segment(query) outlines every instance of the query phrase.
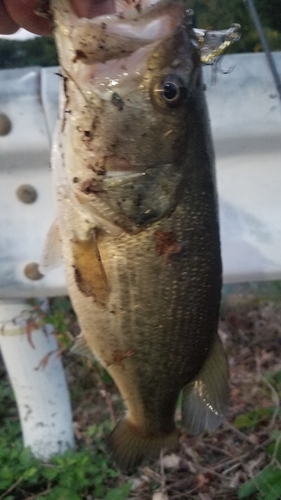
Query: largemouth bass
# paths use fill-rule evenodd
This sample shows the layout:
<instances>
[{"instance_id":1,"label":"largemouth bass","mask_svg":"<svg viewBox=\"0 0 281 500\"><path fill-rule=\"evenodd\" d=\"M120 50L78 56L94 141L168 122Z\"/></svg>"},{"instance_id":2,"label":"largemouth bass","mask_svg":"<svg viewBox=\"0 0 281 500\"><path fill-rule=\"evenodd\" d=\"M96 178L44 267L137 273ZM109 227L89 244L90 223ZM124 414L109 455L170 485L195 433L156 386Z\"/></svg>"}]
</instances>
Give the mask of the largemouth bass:
<instances>
[{"instance_id":1,"label":"largemouth bass","mask_svg":"<svg viewBox=\"0 0 281 500\"><path fill-rule=\"evenodd\" d=\"M67 0L53 0L50 7L53 14L54 31L62 68L63 85L58 133L53 154L53 165L58 201L58 226L54 226L49 238L50 253L45 252L45 268L51 267L58 253L55 242L59 233L70 298L82 329L75 348L79 352L90 351L109 372L118 387L128 411L109 436L109 446L118 465L123 469L132 469L146 458L157 456L162 448L171 449L177 445L179 433L175 425L175 409L182 390L182 426L189 433L196 434L206 429L213 431L222 422L229 402L228 367L217 331L222 275L214 158L201 73L200 53L185 0L118 0L113 3L117 12L91 19L78 19Z\"/></svg>"}]
</instances>

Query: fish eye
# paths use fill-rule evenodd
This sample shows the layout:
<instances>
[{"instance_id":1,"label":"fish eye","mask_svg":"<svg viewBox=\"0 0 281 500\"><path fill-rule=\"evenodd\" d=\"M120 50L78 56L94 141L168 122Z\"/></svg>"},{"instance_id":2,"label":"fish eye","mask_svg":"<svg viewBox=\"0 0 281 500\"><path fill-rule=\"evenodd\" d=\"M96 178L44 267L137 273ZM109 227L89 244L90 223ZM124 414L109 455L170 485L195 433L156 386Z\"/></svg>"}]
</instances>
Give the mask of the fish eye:
<instances>
[{"instance_id":1,"label":"fish eye","mask_svg":"<svg viewBox=\"0 0 281 500\"><path fill-rule=\"evenodd\" d=\"M167 100L168 101L172 102L178 99L180 92L180 90L178 86L173 82L166 82L163 87L163 98Z\"/></svg>"},{"instance_id":2,"label":"fish eye","mask_svg":"<svg viewBox=\"0 0 281 500\"><path fill-rule=\"evenodd\" d=\"M163 103L171 107L175 107L179 106L186 96L186 90L185 85L183 81L179 76L175 75L167 75L160 84L157 90L157 93L161 99Z\"/></svg>"}]
</instances>

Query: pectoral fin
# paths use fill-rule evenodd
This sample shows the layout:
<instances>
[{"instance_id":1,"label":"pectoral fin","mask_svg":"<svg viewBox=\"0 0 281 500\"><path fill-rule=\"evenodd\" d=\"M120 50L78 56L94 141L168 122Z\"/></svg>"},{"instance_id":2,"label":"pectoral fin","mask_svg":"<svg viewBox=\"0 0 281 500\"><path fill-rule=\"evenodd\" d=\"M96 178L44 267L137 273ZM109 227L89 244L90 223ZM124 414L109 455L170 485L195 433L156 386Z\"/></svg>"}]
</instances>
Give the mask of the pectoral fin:
<instances>
[{"instance_id":1,"label":"pectoral fin","mask_svg":"<svg viewBox=\"0 0 281 500\"><path fill-rule=\"evenodd\" d=\"M228 365L221 341L218 334L208 357L195 380L183 388L182 409L182 424L188 433L195 435L206 430L212 432L222 423L228 407L230 397L230 393L228 381Z\"/></svg>"},{"instance_id":2,"label":"pectoral fin","mask_svg":"<svg viewBox=\"0 0 281 500\"><path fill-rule=\"evenodd\" d=\"M57 219L52 224L47 234L39 266L39 270L42 274L46 274L52 270L60 266L62 262L62 256L60 234L59 227Z\"/></svg>"},{"instance_id":3,"label":"pectoral fin","mask_svg":"<svg viewBox=\"0 0 281 500\"><path fill-rule=\"evenodd\" d=\"M72 242L72 247L74 264L75 280L80 291L87 297L92 297L97 304L101 306L105 306L109 296L109 286L106 274L100 254L97 241L96 235L93 233L88 240L81 240L77 239Z\"/></svg>"}]
</instances>

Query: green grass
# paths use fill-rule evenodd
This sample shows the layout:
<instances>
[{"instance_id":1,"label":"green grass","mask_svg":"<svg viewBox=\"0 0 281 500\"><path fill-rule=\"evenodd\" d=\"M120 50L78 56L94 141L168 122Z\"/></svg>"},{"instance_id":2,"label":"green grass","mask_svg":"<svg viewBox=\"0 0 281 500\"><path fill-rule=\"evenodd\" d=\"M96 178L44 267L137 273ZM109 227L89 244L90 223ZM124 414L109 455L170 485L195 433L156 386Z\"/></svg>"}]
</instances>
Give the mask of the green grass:
<instances>
[{"instance_id":1,"label":"green grass","mask_svg":"<svg viewBox=\"0 0 281 500\"><path fill-rule=\"evenodd\" d=\"M83 440L76 450L69 450L61 456L55 456L46 463L34 458L29 449L23 448L22 437L15 399L11 388L6 378L4 371L0 372L0 500L44 499L49 500L81 500L89 498L97 500L124 500L128 498L132 484L115 469L106 450L105 437L109 433L111 426L110 420L106 419L83 428ZM72 335L77 327L77 322L68 298L59 298L50 300L50 311L46 314L38 311L40 319L54 326L61 350L68 349L73 343ZM74 389L79 395L79 401L88 398L89 390L84 378L80 380L78 374ZM105 382L111 382L110 378L104 373ZM85 363L82 358L81 363Z\"/></svg>"},{"instance_id":2,"label":"green grass","mask_svg":"<svg viewBox=\"0 0 281 500\"><path fill-rule=\"evenodd\" d=\"M0 433L0 498L7 500L22 500L32 495L32 498L43 498L47 500L77 500L86 499L90 494L94 499L111 500L127 500L132 485L127 482L123 484L119 477L119 473L113 468L102 441L103 435L101 426L97 426L88 433L95 437L95 445L91 447L84 447L78 451L70 450L60 456L55 456L47 464L34 458L29 449L23 448L19 421L11 421L9 415L11 406L14 402L11 392L4 382L0 382L0 403L2 410ZM6 403L7 415L3 415L3 403Z\"/></svg>"},{"instance_id":3,"label":"green grass","mask_svg":"<svg viewBox=\"0 0 281 500\"><path fill-rule=\"evenodd\" d=\"M252 479L241 486L238 491L238 499L250 499L254 498L256 500L280 500L281 496L281 431L275 431L272 433L273 441L267 448L267 455L271 458L271 462Z\"/></svg>"},{"instance_id":4,"label":"green grass","mask_svg":"<svg viewBox=\"0 0 281 500\"><path fill-rule=\"evenodd\" d=\"M111 427L109 419L104 417L104 407L98 417L92 415L93 405L99 395L99 389L112 386L112 380L105 371L94 362L66 354L68 372L73 362L75 366L71 373L72 381L70 388L74 409L79 410L74 420L81 422L83 437L79 440L80 446L76 451L70 450L62 456L53 457L47 464L33 458L29 450L23 448L21 434L14 397L5 376L0 377L0 500L22 500L26 499L67 500L124 500L130 497L131 483L115 469L105 447L105 438ZM262 467L253 478L238 487L238 498L252 500L277 500L281 498L281 449L280 408L273 402L272 406L257 406L237 417L234 423L235 427L245 433L254 433L261 429L266 429L274 417L279 430L268 430L268 436L272 438L264 450L266 457ZM68 298L50 299L50 311L46 314L40 313L42 321L52 324L56 332L61 351L67 351L72 344L74 336L80 331ZM281 298L281 281L270 283L260 283L233 287L228 285L224 287L224 299L233 294L243 303L245 294L253 298L253 306L258 305L260 301L270 301L277 306ZM267 371L263 376L265 384L260 394L275 391L276 399L281 400L281 372Z\"/></svg>"},{"instance_id":5,"label":"green grass","mask_svg":"<svg viewBox=\"0 0 281 500\"><path fill-rule=\"evenodd\" d=\"M266 451L269 460L269 464L260 471L255 477L239 487L238 492L238 499L273 500L280 500L281 496L281 430L274 430L270 435L272 442L267 446ZM238 416L234 423L235 427L239 429L255 431L258 426L270 421L274 417L273 425L269 427L275 427L275 421L280 420L281 414L279 405L266 408L258 407L245 414ZM269 371L265 374L264 378L267 383L276 396L276 402L280 401L281 389L281 371L274 373Z\"/></svg>"},{"instance_id":6,"label":"green grass","mask_svg":"<svg viewBox=\"0 0 281 500\"><path fill-rule=\"evenodd\" d=\"M123 500L128 497L130 490L130 484L128 483L118 485L120 475L112 467L101 440L102 436L100 428L91 430L91 435L100 436L95 442L95 446L76 451L70 450L63 455L53 457L48 463L44 463L34 458L29 449L23 449L19 421L11 421L8 416L3 418L2 414L0 433L0 497L9 500L19 500L31 495L49 500L78 500L86 498L90 494L94 499ZM0 404L8 402L8 413L11 400L7 398L8 388L1 382L0 387Z\"/></svg>"}]
</instances>

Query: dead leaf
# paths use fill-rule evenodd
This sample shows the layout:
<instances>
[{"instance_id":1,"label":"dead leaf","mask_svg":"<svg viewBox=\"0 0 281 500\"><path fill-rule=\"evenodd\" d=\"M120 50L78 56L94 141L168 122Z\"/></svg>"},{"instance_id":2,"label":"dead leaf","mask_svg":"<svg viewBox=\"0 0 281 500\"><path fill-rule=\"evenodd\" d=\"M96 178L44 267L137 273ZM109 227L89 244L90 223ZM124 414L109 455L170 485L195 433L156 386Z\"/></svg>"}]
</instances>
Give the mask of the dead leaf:
<instances>
[{"instance_id":1,"label":"dead leaf","mask_svg":"<svg viewBox=\"0 0 281 500\"><path fill-rule=\"evenodd\" d=\"M173 454L167 455L162 458L161 462L162 466L166 469L178 469L179 467L180 461L180 457L174 453Z\"/></svg>"},{"instance_id":2,"label":"dead leaf","mask_svg":"<svg viewBox=\"0 0 281 500\"><path fill-rule=\"evenodd\" d=\"M165 493L161 492L155 492L152 497L152 500L169 500L169 498Z\"/></svg>"}]
</instances>

